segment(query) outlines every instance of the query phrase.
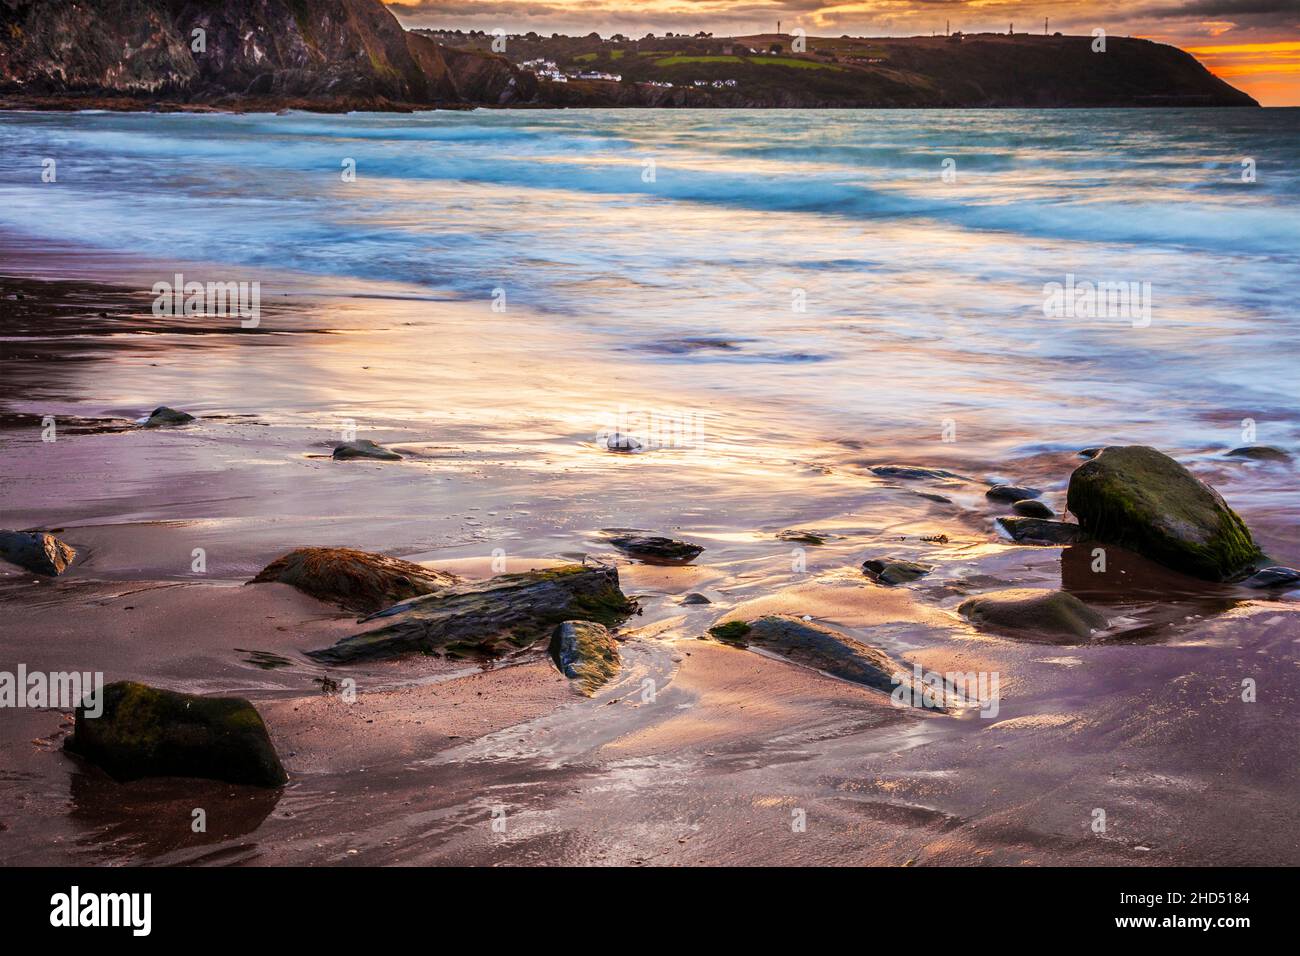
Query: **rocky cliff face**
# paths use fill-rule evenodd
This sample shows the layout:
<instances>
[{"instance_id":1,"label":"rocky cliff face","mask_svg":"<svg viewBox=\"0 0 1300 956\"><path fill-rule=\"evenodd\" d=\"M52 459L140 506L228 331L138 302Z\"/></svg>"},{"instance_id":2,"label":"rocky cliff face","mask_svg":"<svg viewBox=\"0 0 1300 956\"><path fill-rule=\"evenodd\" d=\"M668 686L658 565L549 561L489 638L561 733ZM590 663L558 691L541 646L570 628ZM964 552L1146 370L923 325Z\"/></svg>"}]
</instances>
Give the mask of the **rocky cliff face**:
<instances>
[{"instance_id":1,"label":"rocky cliff face","mask_svg":"<svg viewBox=\"0 0 1300 956\"><path fill-rule=\"evenodd\" d=\"M446 103L504 103L532 96L536 82L501 58L488 54L445 49L427 38L408 34L379 0L95 0L0 0L0 91L33 97L66 96L131 97L225 104L242 99L277 98L377 106Z\"/></svg>"}]
</instances>

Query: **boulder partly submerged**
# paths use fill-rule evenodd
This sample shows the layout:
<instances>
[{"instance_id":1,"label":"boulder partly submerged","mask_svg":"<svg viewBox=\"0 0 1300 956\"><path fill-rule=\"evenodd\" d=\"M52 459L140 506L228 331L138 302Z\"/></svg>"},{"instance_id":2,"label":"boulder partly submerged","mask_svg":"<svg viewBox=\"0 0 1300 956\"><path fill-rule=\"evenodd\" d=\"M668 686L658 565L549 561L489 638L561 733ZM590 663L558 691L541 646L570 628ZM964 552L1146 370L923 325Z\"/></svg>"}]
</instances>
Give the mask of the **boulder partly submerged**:
<instances>
[{"instance_id":1,"label":"boulder partly submerged","mask_svg":"<svg viewBox=\"0 0 1300 956\"><path fill-rule=\"evenodd\" d=\"M1119 545L1172 569L1201 579L1220 581L1239 578L1263 558L1243 520L1225 502L1221 496L1175 460L1148 446L1110 446L1074 471L1069 482L1068 505L1085 531L1099 541Z\"/></svg>"},{"instance_id":2,"label":"boulder partly submerged","mask_svg":"<svg viewBox=\"0 0 1300 956\"><path fill-rule=\"evenodd\" d=\"M621 666L621 658L616 641L604 625L590 621L566 621L558 625L553 632L548 650L552 659L562 674L575 681L585 695L590 696L601 686L616 676Z\"/></svg>"},{"instance_id":3,"label":"boulder partly submerged","mask_svg":"<svg viewBox=\"0 0 1300 956\"><path fill-rule=\"evenodd\" d=\"M441 653L451 657L475 655L497 656L510 650L526 647L547 636L557 624L577 620L590 621L614 627L637 611L637 605L622 593L616 568L603 566L569 565L546 569L502 575L483 581L457 584L441 591L404 601L365 618L364 622L385 622L382 627L352 635L327 648L307 652L308 657L326 664L344 664L356 661L389 658L412 652Z\"/></svg>"},{"instance_id":4,"label":"boulder partly submerged","mask_svg":"<svg viewBox=\"0 0 1300 956\"><path fill-rule=\"evenodd\" d=\"M187 424L196 420L195 416L166 406L158 406L150 414L140 425L145 428L154 428Z\"/></svg>"},{"instance_id":5,"label":"boulder partly submerged","mask_svg":"<svg viewBox=\"0 0 1300 956\"><path fill-rule=\"evenodd\" d=\"M0 558L34 573L54 577L62 574L74 558L77 551L64 542L47 533L41 532L22 532L5 530L0 532Z\"/></svg>"},{"instance_id":6,"label":"boulder partly submerged","mask_svg":"<svg viewBox=\"0 0 1300 956\"><path fill-rule=\"evenodd\" d=\"M1010 484L995 484L986 491L986 497L993 500L1011 503L1035 499L1041 496L1042 492L1038 489Z\"/></svg>"},{"instance_id":7,"label":"boulder partly submerged","mask_svg":"<svg viewBox=\"0 0 1300 956\"><path fill-rule=\"evenodd\" d=\"M1259 461L1289 461L1293 458L1290 453L1274 446L1256 445L1254 446L1244 446L1232 449L1225 454L1229 457L1242 458Z\"/></svg>"},{"instance_id":8,"label":"boulder partly submerged","mask_svg":"<svg viewBox=\"0 0 1300 956\"><path fill-rule=\"evenodd\" d=\"M150 777L195 777L263 787L280 787L288 780L261 716L249 701L234 697L205 697L155 688L140 683L123 681L106 685L102 691L102 712L97 716L87 713L84 703L76 709L74 734L65 741L65 749L97 765L120 782Z\"/></svg>"},{"instance_id":9,"label":"boulder partly submerged","mask_svg":"<svg viewBox=\"0 0 1300 956\"><path fill-rule=\"evenodd\" d=\"M386 461L395 461L402 460L403 456L387 449L368 439L360 439L353 441L343 442L333 449L332 456L333 460L347 460L362 459Z\"/></svg>"},{"instance_id":10,"label":"boulder partly submerged","mask_svg":"<svg viewBox=\"0 0 1300 956\"><path fill-rule=\"evenodd\" d=\"M283 555L264 568L249 584L277 582L290 585L317 599L359 612L371 613L410 598L441 591L459 582L455 576L397 558L348 548L303 547Z\"/></svg>"},{"instance_id":11,"label":"boulder partly submerged","mask_svg":"<svg viewBox=\"0 0 1300 956\"><path fill-rule=\"evenodd\" d=\"M1054 590L1026 588L994 592L969 598L957 607L958 613L980 627L1024 639L1057 642L1063 639L1086 641L1094 631L1105 629L1109 625L1106 617L1068 592Z\"/></svg>"},{"instance_id":12,"label":"boulder partly submerged","mask_svg":"<svg viewBox=\"0 0 1300 956\"><path fill-rule=\"evenodd\" d=\"M889 558L869 559L863 562L862 569L867 576L878 583L889 586L895 586L915 581L933 571L934 566L901 559Z\"/></svg>"},{"instance_id":13,"label":"boulder partly submerged","mask_svg":"<svg viewBox=\"0 0 1300 956\"><path fill-rule=\"evenodd\" d=\"M768 615L750 622L732 621L717 625L709 633L720 641L742 648L754 647L842 679L890 693L899 683L893 677L900 674L911 675L912 666L900 664L878 649L861 643L846 635L820 624L785 615Z\"/></svg>"},{"instance_id":14,"label":"boulder partly submerged","mask_svg":"<svg viewBox=\"0 0 1300 956\"><path fill-rule=\"evenodd\" d=\"M660 536L634 534L611 537L608 542L631 557L650 563L667 564L684 564L692 560L704 551L704 547Z\"/></svg>"},{"instance_id":15,"label":"boulder partly submerged","mask_svg":"<svg viewBox=\"0 0 1300 956\"><path fill-rule=\"evenodd\" d=\"M1012 503L1011 508L1017 515L1037 518L1052 519L1056 518L1056 512L1043 501L1035 499L1022 499Z\"/></svg>"}]
</instances>

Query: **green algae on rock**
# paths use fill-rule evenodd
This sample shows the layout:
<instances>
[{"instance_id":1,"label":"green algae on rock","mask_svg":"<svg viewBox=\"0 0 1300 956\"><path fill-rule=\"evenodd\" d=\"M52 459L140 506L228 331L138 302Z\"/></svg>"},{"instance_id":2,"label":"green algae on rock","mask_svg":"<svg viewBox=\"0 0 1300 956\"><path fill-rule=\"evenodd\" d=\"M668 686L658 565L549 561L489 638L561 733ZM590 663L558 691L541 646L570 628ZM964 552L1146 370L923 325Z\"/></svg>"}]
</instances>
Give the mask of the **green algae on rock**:
<instances>
[{"instance_id":1,"label":"green algae on rock","mask_svg":"<svg viewBox=\"0 0 1300 956\"><path fill-rule=\"evenodd\" d=\"M151 687L137 682L119 681L103 687L102 712L98 717L87 712L84 703L76 708L74 734L65 741L65 749L97 765L120 782L163 776L204 778L263 787L278 787L287 782L287 776L274 749L261 716L249 701L235 697L205 697Z\"/></svg>"},{"instance_id":2,"label":"green algae on rock","mask_svg":"<svg viewBox=\"0 0 1300 956\"><path fill-rule=\"evenodd\" d=\"M881 559L869 559L863 562L862 569L867 576L878 583L889 586L895 586L917 580L933 571L935 566L894 558L885 558Z\"/></svg>"},{"instance_id":3,"label":"green algae on rock","mask_svg":"<svg viewBox=\"0 0 1300 956\"><path fill-rule=\"evenodd\" d=\"M1119 545L1172 569L1204 580L1223 581L1241 576L1263 557L1245 524L1216 491L1170 457L1148 446L1110 446L1074 471L1069 482L1068 509L1076 515L1082 528L1099 541Z\"/></svg>"},{"instance_id":4,"label":"green algae on rock","mask_svg":"<svg viewBox=\"0 0 1300 956\"><path fill-rule=\"evenodd\" d=\"M1102 614L1067 592L1044 589L1026 588L1000 591L969 598L957 607L958 613L979 626L998 632L1031 640L1036 639L1052 642L1064 639L1088 640L1093 631L1106 628L1109 622Z\"/></svg>"},{"instance_id":5,"label":"green algae on rock","mask_svg":"<svg viewBox=\"0 0 1300 956\"><path fill-rule=\"evenodd\" d=\"M621 660L616 641L603 624L589 621L565 621L558 625L552 634L548 651L560 672L577 682L586 696L590 696L601 686L613 678L621 668Z\"/></svg>"},{"instance_id":6,"label":"green algae on rock","mask_svg":"<svg viewBox=\"0 0 1300 956\"><path fill-rule=\"evenodd\" d=\"M277 582L287 584L319 600L364 613L375 612L403 600L440 591L459 582L456 576L397 558L348 548L304 547L284 554L262 570L248 584Z\"/></svg>"},{"instance_id":7,"label":"green algae on rock","mask_svg":"<svg viewBox=\"0 0 1300 956\"><path fill-rule=\"evenodd\" d=\"M387 658L414 652L496 656L513 649L524 648L549 635L554 626L569 620L593 621L610 627L618 624L637 611L637 604L622 593L616 568L603 566L567 565L558 567L496 576L490 580L456 584L441 591L407 600L364 618L364 622L389 621L382 627L350 636L327 648L307 652L307 657L328 664Z\"/></svg>"}]
</instances>

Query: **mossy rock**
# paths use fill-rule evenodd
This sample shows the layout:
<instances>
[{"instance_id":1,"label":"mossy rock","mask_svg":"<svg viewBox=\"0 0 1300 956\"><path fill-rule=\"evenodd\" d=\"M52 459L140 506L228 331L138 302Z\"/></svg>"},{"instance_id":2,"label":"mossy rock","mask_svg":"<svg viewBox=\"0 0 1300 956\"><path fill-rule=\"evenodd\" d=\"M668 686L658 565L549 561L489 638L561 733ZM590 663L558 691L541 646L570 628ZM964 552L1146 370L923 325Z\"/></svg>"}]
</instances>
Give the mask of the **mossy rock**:
<instances>
[{"instance_id":1,"label":"mossy rock","mask_svg":"<svg viewBox=\"0 0 1300 956\"><path fill-rule=\"evenodd\" d=\"M154 428L187 424L196 420L195 416L166 406L160 406L153 410L141 427Z\"/></svg>"},{"instance_id":2,"label":"mossy rock","mask_svg":"<svg viewBox=\"0 0 1300 956\"><path fill-rule=\"evenodd\" d=\"M1242 446L1231 450L1226 454L1230 457L1243 458L1260 461L1290 461L1292 457L1287 451L1273 446Z\"/></svg>"},{"instance_id":3,"label":"mossy rock","mask_svg":"<svg viewBox=\"0 0 1300 956\"><path fill-rule=\"evenodd\" d=\"M1175 460L1148 446L1110 446L1074 471L1069 483L1068 509L1076 515L1082 528L1097 540L1122 546L1172 569L1204 580L1221 581L1240 577L1262 558L1243 520L1225 503L1221 496Z\"/></svg>"},{"instance_id":4,"label":"mossy rock","mask_svg":"<svg viewBox=\"0 0 1300 956\"><path fill-rule=\"evenodd\" d=\"M77 552L64 542L47 533L39 532L0 531L0 558L34 573L53 577L64 573Z\"/></svg>"},{"instance_id":5,"label":"mossy rock","mask_svg":"<svg viewBox=\"0 0 1300 956\"><path fill-rule=\"evenodd\" d=\"M234 697L205 697L155 688L140 683L121 681L103 687L103 711L98 717L88 715L83 705L76 709L74 734L65 741L65 749L97 765L119 781L165 776L202 778L263 787L281 787L288 778L273 747L261 716L249 701Z\"/></svg>"},{"instance_id":6,"label":"mossy rock","mask_svg":"<svg viewBox=\"0 0 1300 956\"><path fill-rule=\"evenodd\" d=\"M787 542L820 546L826 544L826 536L812 531L791 529L778 532L777 539Z\"/></svg>"},{"instance_id":7,"label":"mossy rock","mask_svg":"<svg viewBox=\"0 0 1300 956\"><path fill-rule=\"evenodd\" d=\"M590 696L600 687L616 676L621 666L621 658L616 641L603 624L587 621L566 621L557 626L552 635L548 651L558 669L567 677L576 681L585 695Z\"/></svg>"},{"instance_id":8,"label":"mossy rock","mask_svg":"<svg viewBox=\"0 0 1300 956\"><path fill-rule=\"evenodd\" d=\"M402 460L403 456L387 449L368 439L360 439L339 444L333 449L332 456L333 460L343 460L364 459L386 461L395 461Z\"/></svg>"},{"instance_id":9,"label":"mossy rock","mask_svg":"<svg viewBox=\"0 0 1300 956\"><path fill-rule=\"evenodd\" d=\"M307 547L294 550L276 559L251 580L250 584L277 582L290 585L317 599L359 612L371 613L410 598L443 590L458 583L459 579L452 575L397 558L348 548Z\"/></svg>"},{"instance_id":10,"label":"mossy rock","mask_svg":"<svg viewBox=\"0 0 1300 956\"><path fill-rule=\"evenodd\" d=\"M896 586L914 581L934 571L934 566L902 559L884 558L882 559L869 559L863 562L862 569L867 576L878 583L889 586Z\"/></svg>"},{"instance_id":11,"label":"mossy rock","mask_svg":"<svg viewBox=\"0 0 1300 956\"><path fill-rule=\"evenodd\" d=\"M1026 588L989 593L970 598L958 606L958 613L972 622L987 629L1026 639L1051 642L1068 641L1086 641L1094 631L1106 628L1109 622L1102 614L1067 592Z\"/></svg>"},{"instance_id":12,"label":"mossy rock","mask_svg":"<svg viewBox=\"0 0 1300 956\"><path fill-rule=\"evenodd\" d=\"M704 547L660 536L635 534L614 536L609 539L610 544L632 557L650 564L674 565L688 563L704 551Z\"/></svg>"},{"instance_id":13,"label":"mossy rock","mask_svg":"<svg viewBox=\"0 0 1300 956\"><path fill-rule=\"evenodd\" d=\"M385 621L384 627L350 636L327 648L307 652L308 657L327 664L341 664L359 660L388 658L414 652L494 656L528 646L549 635L558 624L574 620L593 621L611 628L639 610L637 604L622 593L616 568L603 566L567 565L548 569L501 575L485 581L456 584L443 590L404 601L364 618L364 622Z\"/></svg>"},{"instance_id":14,"label":"mossy rock","mask_svg":"<svg viewBox=\"0 0 1300 956\"><path fill-rule=\"evenodd\" d=\"M715 625L709 629L709 634L719 641L740 646L747 646L747 638L751 629L750 625L746 622L737 620L727 622Z\"/></svg>"}]
</instances>

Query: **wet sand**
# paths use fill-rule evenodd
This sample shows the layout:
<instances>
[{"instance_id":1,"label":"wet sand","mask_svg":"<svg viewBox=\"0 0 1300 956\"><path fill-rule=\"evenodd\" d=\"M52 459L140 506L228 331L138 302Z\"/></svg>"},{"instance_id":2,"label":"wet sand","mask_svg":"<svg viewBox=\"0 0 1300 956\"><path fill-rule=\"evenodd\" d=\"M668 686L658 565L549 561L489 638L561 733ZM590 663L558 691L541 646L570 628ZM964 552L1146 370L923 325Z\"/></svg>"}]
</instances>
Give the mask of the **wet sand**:
<instances>
[{"instance_id":1,"label":"wet sand","mask_svg":"<svg viewBox=\"0 0 1300 956\"><path fill-rule=\"evenodd\" d=\"M1132 557L1099 582L1085 548L1017 547L997 537L982 480L996 475L1035 485L1059 508L1076 450L1057 446L1011 462L913 435L839 435L785 407L720 395L676 368L617 361L594 335L570 328L530 336L529 318L388 288L335 293L300 277L278 279L261 330L251 334L212 322L158 321L148 314L147 282L107 286L76 260L33 259L28 272L67 280L0 279L4 368L0 425L5 527L54 529L80 552L68 574L49 582L0 564L0 669L90 670L200 693L239 693L257 702L292 780L281 793L186 780L118 784L59 750L70 716L55 710L0 711L0 863L945 864L1293 864L1300 862L1299 603L1177 578ZM591 700L576 695L538 648L486 666L421 657L327 671L358 682L355 704L321 691L322 668L301 655L356 630L355 617L278 585L242 585L281 552L309 543L386 552L471 577L489 576L495 550L512 571L587 556L619 564L623 587L644 609L623 628L624 672ZM756 653L700 639L719 620L776 612L805 615L933 671L997 671L1003 696L996 719L895 709L886 696ZM1104 610L1116 626L1086 646L1020 643L974 631L952 610L965 596L1001 586L1067 587ZM1225 494L1280 563L1300 563L1291 466L1226 462L1212 445L1173 452ZM598 450L593 439L620 405L653 410L668 405L702 412L707 442L623 457ZM707 549L690 567L655 567L620 557L601 531L632 526L694 541ZM886 589L862 577L860 561L882 554L934 563L937 571L908 588ZM329 461L341 422L407 456L398 463ZM947 468L976 480L941 485L880 479L867 466L889 460ZM129 423L161 403L201 416L191 427L142 431ZM799 549L775 537L784 528L817 529L828 543ZM51 413L60 422L57 442L41 442L40 420ZM192 808L208 810L208 834L190 832ZM1258 681L1258 702L1240 701L1244 677ZM1094 809L1107 810L1107 833L1091 831ZM205 549L206 572L192 571L193 548ZM681 605L691 591L709 595L710 605Z\"/></svg>"}]
</instances>

